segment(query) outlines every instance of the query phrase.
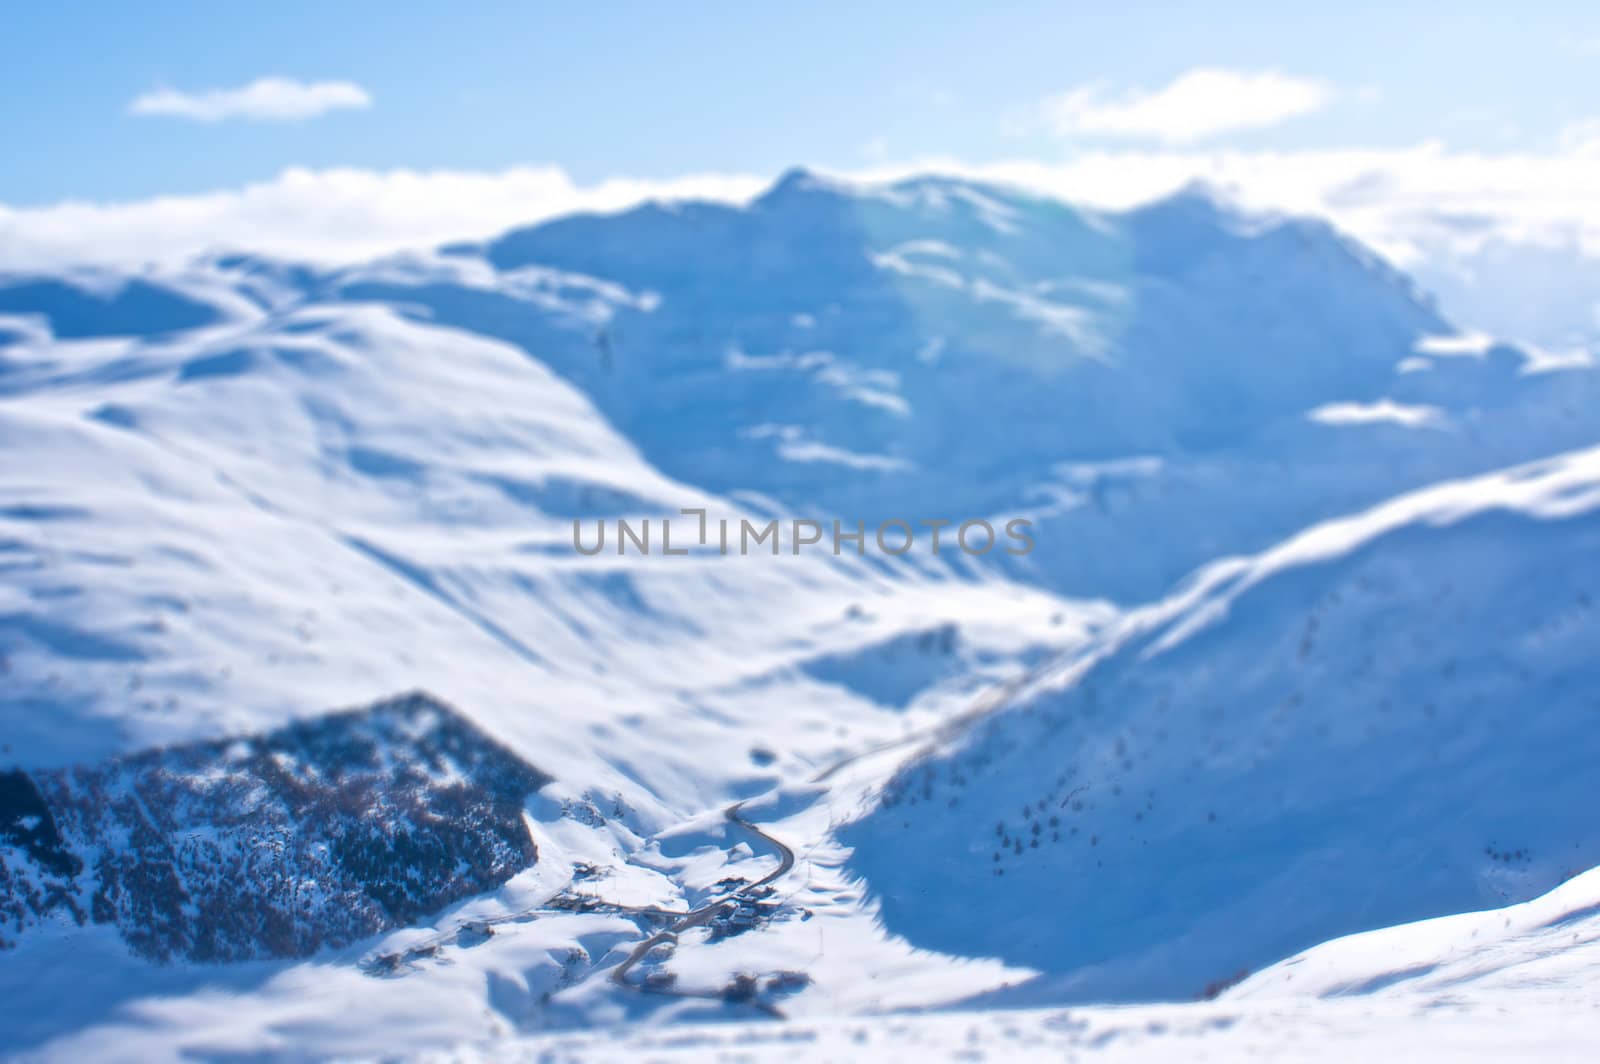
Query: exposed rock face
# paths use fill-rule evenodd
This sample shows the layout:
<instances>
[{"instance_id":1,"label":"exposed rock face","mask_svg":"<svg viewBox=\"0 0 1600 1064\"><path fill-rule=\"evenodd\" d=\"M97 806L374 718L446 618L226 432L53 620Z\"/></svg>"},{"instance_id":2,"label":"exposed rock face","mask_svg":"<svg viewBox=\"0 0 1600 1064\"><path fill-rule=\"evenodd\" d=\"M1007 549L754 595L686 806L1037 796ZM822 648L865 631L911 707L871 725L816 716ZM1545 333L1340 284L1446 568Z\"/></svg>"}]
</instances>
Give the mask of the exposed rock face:
<instances>
[{"instance_id":1,"label":"exposed rock face","mask_svg":"<svg viewBox=\"0 0 1600 1064\"><path fill-rule=\"evenodd\" d=\"M0 943L48 918L115 924L135 952L154 960L226 961L304 955L412 922L456 900L494 888L536 861L537 852L523 819L524 799L549 781L442 703L423 693L296 723L263 735L167 747L53 772L0 774Z\"/></svg>"}]
</instances>

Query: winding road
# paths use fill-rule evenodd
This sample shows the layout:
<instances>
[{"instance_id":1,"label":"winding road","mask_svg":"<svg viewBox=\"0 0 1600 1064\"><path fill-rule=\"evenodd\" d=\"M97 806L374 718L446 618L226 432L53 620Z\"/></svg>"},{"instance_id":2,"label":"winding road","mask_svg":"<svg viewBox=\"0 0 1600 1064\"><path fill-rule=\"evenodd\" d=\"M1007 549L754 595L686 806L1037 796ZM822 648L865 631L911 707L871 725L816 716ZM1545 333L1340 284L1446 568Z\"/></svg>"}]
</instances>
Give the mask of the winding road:
<instances>
[{"instance_id":1,"label":"winding road","mask_svg":"<svg viewBox=\"0 0 1600 1064\"><path fill-rule=\"evenodd\" d=\"M796 863L793 848L740 815L744 800L725 807L724 818L774 847L780 858L778 867L758 880L744 884L679 917L673 923L640 942L612 972L611 980L617 985L634 991L686 998L725 999L724 992L685 990L670 986L653 986L629 979L630 972L658 945L675 940L683 932L709 923L742 900L788 873ZM841 758L812 777L812 783L825 782L842 769L866 757L915 743L950 735L1008 704L1025 688L1061 666L1075 651L1053 656L979 695L964 711L922 732L904 736ZM748 1003L781 1019L782 1013L768 1003L753 999Z\"/></svg>"},{"instance_id":2,"label":"winding road","mask_svg":"<svg viewBox=\"0 0 1600 1064\"><path fill-rule=\"evenodd\" d=\"M611 979L616 985L633 990L670 996L721 999L724 995L719 991L686 991L671 987L655 987L628 979L629 973L653 948L662 943L675 940L683 932L709 923L735 906L741 900L787 874L795 864L795 853L791 847L739 814L743 801L724 808L724 818L771 845L778 853L780 859L777 868L755 881L743 884L726 894L716 898L682 916L672 924L643 940L612 972ZM751 1001L753 1005L775 1015L782 1015L773 1007L760 1001Z\"/></svg>"}]
</instances>

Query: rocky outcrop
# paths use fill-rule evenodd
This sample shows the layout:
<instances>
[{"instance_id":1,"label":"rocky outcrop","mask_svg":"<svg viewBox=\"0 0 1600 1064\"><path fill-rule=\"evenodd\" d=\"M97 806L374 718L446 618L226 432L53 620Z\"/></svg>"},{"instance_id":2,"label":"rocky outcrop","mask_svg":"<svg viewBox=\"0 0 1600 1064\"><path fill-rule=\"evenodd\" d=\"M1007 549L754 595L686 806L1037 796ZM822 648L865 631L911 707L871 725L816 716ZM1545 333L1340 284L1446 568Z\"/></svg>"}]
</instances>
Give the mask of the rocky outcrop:
<instances>
[{"instance_id":1,"label":"rocky outcrop","mask_svg":"<svg viewBox=\"0 0 1600 1064\"><path fill-rule=\"evenodd\" d=\"M420 693L303 721L262 735L172 746L51 772L0 774L0 942L8 944L45 919L114 924L134 951L153 960L227 961L304 955L407 924L462 898L493 889L536 861L537 853L522 815L526 798L550 781L444 704Z\"/></svg>"}]
</instances>

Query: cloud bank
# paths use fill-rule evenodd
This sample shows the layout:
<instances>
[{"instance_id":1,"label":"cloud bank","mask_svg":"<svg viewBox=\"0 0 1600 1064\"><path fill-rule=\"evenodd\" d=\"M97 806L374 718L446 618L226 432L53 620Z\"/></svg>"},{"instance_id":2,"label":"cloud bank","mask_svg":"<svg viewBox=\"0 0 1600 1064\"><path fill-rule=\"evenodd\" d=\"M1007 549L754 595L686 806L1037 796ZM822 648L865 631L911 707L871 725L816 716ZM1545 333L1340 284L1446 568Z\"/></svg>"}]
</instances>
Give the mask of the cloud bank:
<instances>
[{"instance_id":1,"label":"cloud bank","mask_svg":"<svg viewBox=\"0 0 1600 1064\"><path fill-rule=\"evenodd\" d=\"M650 199L704 199L733 202L751 197L768 182L763 177L715 174L659 180L613 179L581 187L557 166L526 166L491 172L289 168L273 179L229 190L113 203L73 202L12 210L0 205L0 268L23 269L79 264L173 263L210 251L243 250L320 263L348 263L396 251L494 235L510 227L576 211L622 209Z\"/></svg>"},{"instance_id":2,"label":"cloud bank","mask_svg":"<svg viewBox=\"0 0 1600 1064\"><path fill-rule=\"evenodd\" d=\"M1169 149L1088 151L1056 163L1022 160L977 164L935 156L834 174L848 180L881 181L930 171L1004 183L1086 206L1116 210L1158 197L1200 179L1248 207L1323 216L1416 275L1459 323L1547 345L1600 340L1600 154L1577 132L1564 149L1548 153L1490 154L1454 151L1434 141L1402 149L1271 151ZM117 203L70 203L17 209L0 206L0 269L22 270L82 264L172 264L205 252L230 249L330 264L493 235L513 227L576 211L618 211L650 199L745 202L769 184L772 175L709 173L658 179L618 178L582 185L556 166L526 166L491 172L290 168L273 179L235 189Z\"/></svg>"},{"instance_id":3,"label":"cloud bank","mask_svg":"<svg viewBox=\"0 0 1600 1064\"><path fill-rule=\"evenodd\" d=\"M344 109L360 110L371 106L372 98L363 87L348 81L328 81L308 83L280 77L264 77L238 88L189 93L171 89L159 89L140 95L130 103L128 110L132 115L172 117L207 123L238 119L258 121L301 121Z\"/></svg>"},{"instance_id":4,"label":"cloud bank","mask_svg":"<svg viewBox=\"0 0 1600 1064\"><path fill-rule=\"evenodd\" d=\"M1331 87L1319 81L1294 77L1271 71L1254 73L1202 67L1185 73L1156 91L1135 91L1112 97L1103 84L1083 86L1047 100L1038 108L1045 127L1056 134L1145 139L1176 145L1192 144L1225 133L1270 127L1322 108L1335 97Z\"/></svg>"},{"instance_id":5,"label":"cloud bank","mask_svg":"<svg viewBox=\"0 0 1600 1064\"><path fill-rule=\"evenodd\" d=\"M272 179L233 189L121 202L69 202L41 207L0 208L0 267L13 269L90 262L171 262L209 250L241 248L319 262L349 262L396 250L484 236L567 212L619 210L652 199L698 199L734 203L746 201L769 183L772 175L709 173L657 179L616 178L580 185L558 166L522 166L498 171L325 169L289 168ZM1573 137L1570 151L1545 154L1489 154L1453 151L1433 141L1402 149L1346 149L1294 151L1104 150L1081 152L1059 163L1022 160L975 164L952 158L930 157L835 173L843 179L873 182L932 172L1010 184L1083 205L1116 209L1148 201L1199 179L1248 206L1327 216L1404 267L1443 241L1467 250L1498 239L1549 244L1577 243L1600 257L1600 157L1584 138Z\"/></svg>"}]
</instances>

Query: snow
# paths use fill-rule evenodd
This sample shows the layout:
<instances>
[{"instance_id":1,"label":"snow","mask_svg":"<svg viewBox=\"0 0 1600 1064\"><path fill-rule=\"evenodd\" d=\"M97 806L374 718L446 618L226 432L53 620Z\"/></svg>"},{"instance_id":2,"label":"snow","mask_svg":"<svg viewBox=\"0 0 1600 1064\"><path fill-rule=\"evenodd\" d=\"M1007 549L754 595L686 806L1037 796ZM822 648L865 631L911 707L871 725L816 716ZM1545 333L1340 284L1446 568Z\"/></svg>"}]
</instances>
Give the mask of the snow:
<instances>
[{"instance_id":1,"label":"snow","mask_svg":"<svg viewBox=\"0 0 1600 1064\"><path fill-rule=\"evenodd\" d=\"M745 206L687 203L560 219L490 241L329 270L236 255L131 276L110 272L0 280L0 661L6 756L36 773L174 742L239 736L410 689L431 691L555 780L525 810L541 860L511 881L405 929L306 959L152 969L102 926L32 928L0 956L7 1044L44 1057L499 1055L929 1054L1169 1056L1297 1046L1307 1053L1407 1052L1449 1014L1445 1045L1504 1052L1515 1043L1491 1017L1519 1008L1549 1027L1554 1057L1594 1029L1572 1006L1591 960L1537 922L1590 904L1600 843L1591 826L1594 550L1600 543L1596 368L1458 333L1381 261L1322 224L1240 213L1203 188L1128 212L1095 211L943 178L851 187L797 172ZM736 520L1032 518L1038 549L1026 558L575 554L573 519L663 520L688 506ZM760 927L724 937L694 926L638 967L702 998L638 994L609 976L649 933L774 869L774 839L795 853ZM761 1001L788 1020L716 998L737 976L804 972L810 984ZM1503 907L1503 915L1436 928L1428 918ZM766 839L726 819L734 803Z\"/></svg>"},{"instance_id":2,"label":"snow","mask_svg":"<svg viewBox=\"0 0 1600 1064\"><path fill-rule=\"evenodd\" d=\"M996 957L1046 974L1013 998L1091 1001L1190 998L1299 949L1346 933L1535 896L1600 861L1600 834L1586 816L1592 782L1582 767L1595 757L1592 652L1600 621L1592 560L1600 541L1600 451L1588 450L1487 476L1442 484L1310 529L1258 556L1220 561L1203 569L1168 600L1131 614L1088 657L1074 656L1000 710L901 770L882 803L841 835L889 930L939 952Z\"/></svg>"},{"instance_id":3,"label":"snow","mask_svg":"<svg viewBox=\"0 0 1600 1064\"><path fill-rule=\"evenodd\" d=\"M850 559L779 559L732 569L679 558L581 560L570 553L570 515L603 507L620 514L673 514L686 505L739 516L741 508L665 478L645 465L574 390L511 347L366 306L317 306L190 340L76 342L46 347L10 374L1 431L9 451L38 457L7 469L4 518L16 579L7 588L11 678L21 705L12 740L40 765L151 742L241 730L406 687L424 687L471 711L504 737L608 791L636 785L607 760L646 766L660 759L652 726L630 725L620 752L593 738L637 713L700 716L718 703L743 701L738 689L857 632L840 622L848 603L897 597L905 579L886 579ZM983 582L950 590L916 577L913 598L936 615L959 616L970 596L1033 597L1041 615L1063 608L1050 596ZM230 371L197 376L192 368L235 355ZM109 713L115 728L84 730L79 724ZM780 618L763 605L776 597L792 604ZM110 553L103 529L122 529ZM134 688L131 706L111 693Z\"/></svg>"},{"instance_id":4,"label":"snow","mask_svg":"<svg viewBox=\"0 0 1600 1064\"><path fill-rule=\"evenodd\" d=\"M1414 348L1419 354L1439 356L1460 356L1483 357L1495 343L1495 338L1485 333L1473 332L1467 333L1425 336L1419 339Z\"/></svg>"},{"instance_id":5,"label":"snow","mask_svg":"<svg viewBox=\"0 0 1600 1064\"><path fill-rule=\"evenodd\" d=\"M1587 988L1600 971L1600 872L1590 872L1529 903L1394 927L1335 940L1279 963L1213 1000L1186 1004L884 1013L867 1017L829 1017L759 1025L686 1025L487 1041L415 1054L415 1061L455 1062L570 1061L607 1059L785 1061L797 1056L842 1061L896 1059L1146 1061L1268 1059L1287 1061L1346 1061L1362 1055L1404 1059L1584 1061L1600 1029L1600 1012Z\"/></svg>"}]
</instances>

